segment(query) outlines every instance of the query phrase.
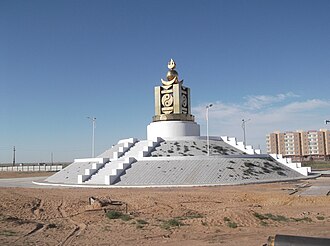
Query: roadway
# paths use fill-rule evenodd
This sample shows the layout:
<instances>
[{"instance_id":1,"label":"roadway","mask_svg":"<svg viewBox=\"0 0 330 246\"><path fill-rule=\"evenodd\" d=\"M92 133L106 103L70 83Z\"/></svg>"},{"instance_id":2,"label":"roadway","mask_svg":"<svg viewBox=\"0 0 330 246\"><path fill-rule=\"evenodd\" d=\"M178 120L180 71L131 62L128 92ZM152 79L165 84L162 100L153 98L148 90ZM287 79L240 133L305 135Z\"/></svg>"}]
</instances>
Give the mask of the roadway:
<instances>
[{"instance_id":1,"label":"roadway","mask_svg":"<svg viewBox=\"0 0 330 246\"><path fill-rule=\"evenodd\" d=\"M44 176L46 177L33 177L15 178L10 178L0 179L0 187L10 187L29 188L57 188L59 187L49 186L42 186L32 183L33 181L37 182L41 182L45 180L48 176Z\"/></svg>"},{"instance_id":2,"label":"roadway","mask_svg":"<svg viewBox=\"0 0 330 246\"><path fill-rule=\"evenodd\" d=\"M33 181L36 182L44 183L44 180L49 176L44 176L46 177L35 177L13 178L8 178L0 179L0 188L3 187L29 188L66 188L62 186L42 185L38 185L33 183ZM311 185L304 188L297 193L295 194L302 196L324 196L322 195L329 196L330 194L330 177L329 176L325 177L321 177L316 179L305 180ZM329 171L325 171L327 172L322 174L328 174ZM65 187L68 188L70 187Z\"/></svg>"}]
</instances>

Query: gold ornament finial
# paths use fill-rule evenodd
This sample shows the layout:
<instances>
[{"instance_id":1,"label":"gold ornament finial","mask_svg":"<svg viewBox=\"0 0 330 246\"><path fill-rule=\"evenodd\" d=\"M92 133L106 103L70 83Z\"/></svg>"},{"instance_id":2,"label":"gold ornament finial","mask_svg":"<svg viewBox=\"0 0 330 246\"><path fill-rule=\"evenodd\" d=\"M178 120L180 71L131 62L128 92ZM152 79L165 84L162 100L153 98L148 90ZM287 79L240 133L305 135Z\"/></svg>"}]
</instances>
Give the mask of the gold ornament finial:
<instances>
[{"instance_id":1,"label":"gold ornament finial","mask_svg":"<svg viewBox=\"0 0 330 246\"><path fill-rule=\"evenodd\" d=\"M175 61L172 59L168 62L168 68L171 70L175 69L176 65Z\"/></svg>"},{"instance_id":2,"label":"gold ornament finial","mask_svg":"<svg viewBox=\"0 0 330 246\"><path fill-rule=\"evenodd\" d=\"M167 81L163 81L165 80L161 79L163 85L168 86L173 84L174 83L181 83L184 81L179 81L179 77L178 72L174 69L176 68L176 64L174 60L172 58L168 63L168 68L169 70L166 75Z\"/></svg>"}]
</instances>

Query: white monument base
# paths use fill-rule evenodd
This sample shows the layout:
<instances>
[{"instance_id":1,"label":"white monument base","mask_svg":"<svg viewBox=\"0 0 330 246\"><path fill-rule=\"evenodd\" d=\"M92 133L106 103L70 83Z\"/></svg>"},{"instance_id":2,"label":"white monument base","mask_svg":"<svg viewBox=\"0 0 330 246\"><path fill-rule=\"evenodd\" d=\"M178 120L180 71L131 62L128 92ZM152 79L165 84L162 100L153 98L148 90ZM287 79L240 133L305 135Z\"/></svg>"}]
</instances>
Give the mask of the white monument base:
<instances>
[{"instance_id":1,"label":"white monument base","mask_svg":"<svg viewBox=\"0 0 330 246\"><path fill-rule=\"evenodd\" d=\"M193 136L199 137L200 135L200 125L194 122L186 121L156 121L158 122L153 122L148 125L147 128L147 139L150 140L157 139L155 138L160 137L165 140L167 139L180 138L180 137Z\"/></svg>"}]
</instances>

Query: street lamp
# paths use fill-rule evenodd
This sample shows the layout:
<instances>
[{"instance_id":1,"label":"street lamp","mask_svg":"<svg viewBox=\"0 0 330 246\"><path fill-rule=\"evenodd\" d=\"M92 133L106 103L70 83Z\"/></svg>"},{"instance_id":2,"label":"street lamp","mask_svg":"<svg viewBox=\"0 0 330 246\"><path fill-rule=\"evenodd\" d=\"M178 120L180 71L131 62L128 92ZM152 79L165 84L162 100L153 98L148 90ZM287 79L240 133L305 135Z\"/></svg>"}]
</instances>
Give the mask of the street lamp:
<instances>
[{"instance_id":1,"label":"street lamp","mask_svg":"<svg viewBox=\"0 0 330 246\"><path fill-rule=\"evenodd\" d=\"M214 104L210 104L206 106L206 115L207 131L207 153L208 157L210 155L209 150L209 122L208 124L209 120L209 107L210 109L213 105Z\"/></svg>"},{"instance_id":2,"label":"street lamp","mask_svg":"<svg viewBox=\"0 0 330 246\"><path fill-rule=\"evenodd\" d=\"M243 141L244 149L246 146L246 122L250 121L252 119L244 120L246 119L242 119L242 123L243 135Z\"/></svg>"},{"instance_id":3,"label":"street lamp","mask_svg":"<svg viewBox=\"0 0 330 246\"><path fill-rule=\"evenodd\" d=\"M86 117L92 121L92 155L93 159L95 157L94 152L95 154L95 126L96 118L94 117Z\"/></svg>"},{"instance_id":4,"label":"street lamp","mask_svg":"<svg viewBox=\"0 0 330 246\"><path fill-rule=\"evenodd\" d=\"M16 160L16 149L14 145L13 150L13 164L11 165L15 166Z\"/></svg>"},{"instance_id":5,"label":"street lamp","mask_svg":"<svg viewBox=\"0 0 330 246\"><path fill-rule=\"evenodd\" d=\"M325 124L326 124L330 123L330 120L325 120Z\"/></svg>"}]
</instances>

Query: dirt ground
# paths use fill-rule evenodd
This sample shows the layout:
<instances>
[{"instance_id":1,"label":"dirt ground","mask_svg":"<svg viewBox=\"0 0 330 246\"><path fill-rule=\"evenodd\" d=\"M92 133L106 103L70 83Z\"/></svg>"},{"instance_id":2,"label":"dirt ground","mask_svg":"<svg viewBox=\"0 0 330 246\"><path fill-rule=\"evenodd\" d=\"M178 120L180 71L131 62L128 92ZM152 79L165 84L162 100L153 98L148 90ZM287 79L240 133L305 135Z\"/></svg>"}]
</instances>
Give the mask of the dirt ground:
<instances>
[{"instance_id":1,"label":"dirt ground","mask_svg":"<svg viewBox=\"0 0 330 246\"><path fill-rule=\"evenodd\" d=\"M316 180L268 184L233 186L189 188L94 189L66 188L45 189L41 188L0 188L0 245L178 245L182 246L187 245L262 245L266 243L268 237L278 234L284 234L321 237L330 237L330 196L300 196L299 192L304 186L314 184L321 181L330 183L330 178L320 178ZM108 205L101 208L89 205L90 196L106 201L121 201L124 205ZM116 214L119 218L113 219Z\"/></svg>"}]
</instances>

